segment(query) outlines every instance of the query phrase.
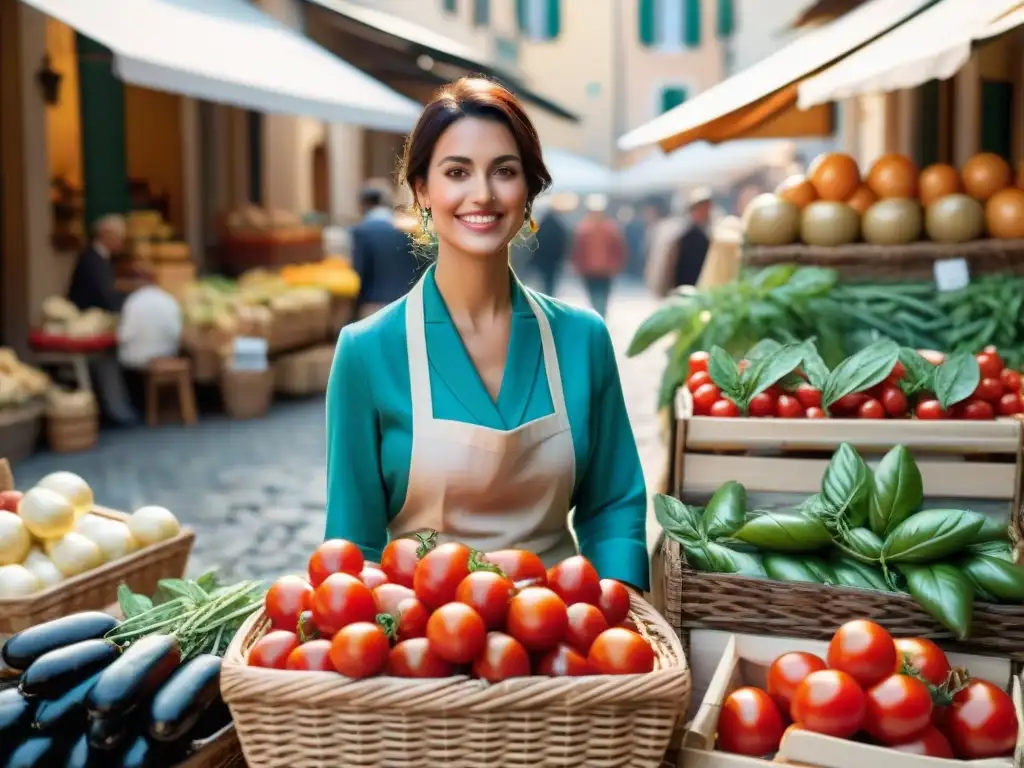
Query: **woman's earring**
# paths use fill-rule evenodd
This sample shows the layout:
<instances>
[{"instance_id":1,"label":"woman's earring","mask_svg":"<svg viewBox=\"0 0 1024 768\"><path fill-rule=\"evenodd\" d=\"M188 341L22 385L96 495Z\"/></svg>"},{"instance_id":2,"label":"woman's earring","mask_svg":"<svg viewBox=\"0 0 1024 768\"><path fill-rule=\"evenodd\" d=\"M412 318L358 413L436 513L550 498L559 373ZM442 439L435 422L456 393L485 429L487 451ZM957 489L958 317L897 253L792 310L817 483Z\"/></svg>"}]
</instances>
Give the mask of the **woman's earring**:
<instances>
[{"instance_id":1,"label":"woman's earring","mask_svg":"<svg viewBox=\"0 0 1024 768\"><path fill-rule=\"evenodd\" d=\"M528 223L530 232L535 234L538 230L538 226L536 221L531 215L528 219Z\"/></svg>"},{"instance_id":2,"label":"woman's earring","mask_svg":"<svg viewBox=\"0 0 1024 768\"><path fill-rule=\"evenodd\" d=\"M421 227L424 233L426 233L429 231L429 227L431 220L431 212L429 208L422 208L421 211Z\"/></svg>"}]
</instances>

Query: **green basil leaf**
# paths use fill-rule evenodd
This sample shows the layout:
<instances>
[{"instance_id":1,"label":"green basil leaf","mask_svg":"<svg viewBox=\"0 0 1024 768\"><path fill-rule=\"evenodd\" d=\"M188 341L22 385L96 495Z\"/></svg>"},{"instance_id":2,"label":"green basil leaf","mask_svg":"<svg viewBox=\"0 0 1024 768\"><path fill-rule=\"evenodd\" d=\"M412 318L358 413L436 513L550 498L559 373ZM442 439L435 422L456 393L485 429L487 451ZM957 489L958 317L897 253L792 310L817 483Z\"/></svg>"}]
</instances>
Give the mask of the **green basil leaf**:
<instances>
[{"instance_id":1,"label":"green basil leaf","mask_svg":"<svg viewBox=\"0 0 1024 768\"><path fill-rule=\"evenodd\" d=\"M883 339L872 344L841 363L830 373L822 389L822 402L824 407L828 408L845 395L866 390L882 381L890 375L899 357L899 345L888 339Z\"/></svg>"},{"instance_id":2,"label":"green basil leaf","mask_svg":"<svg viewBox=\"0 0 1024 768\"><path fill-rule=\"evenodd\" d=\"M1008 538L1001 541L989 541L969 544L966 549L969 554L993 555L1013 562L1013 548Z\"/></svg>"},{"instance_id":3,"label":"green basil leaf","mask_svg":"<svg viewBox=\"0 0 1024 768\"><path fill-rule=\"evenodd\" d=\"M905 389L909 395L923 391L931 391L933 387L933 378L937 367L930 363L914 350L908 347L901 347L899 354L899 360L903 365L906 372Z\"/></svg>"},{"instance_id":4,"label":"green basil leaf","mask_svg":"<svg viewBox=\"0 0 1024 768\"><path fill-rule=\"evenodd\" d=\"M808 383L819 390L824 387L830 373L828 368L812 341L805 341L802 345L803 353L802 366L804 371L807 376Z\"/></svg>"},{"instance_id":5,"label":"green basil leaf","mask_svg":"<svg viewBox=\"0 0 1024 768\"><path fill-rule=\"evenodd\" d=\"M991 542L1004 544L1009 548L1009 533L1007 524L986 515L984 524L972 540L971 544L982 544Z\"/></svg>"},{"instance_id":6,"label":"green basil leaf","mask_svg":"<svg viewBox=\"0 0 1024 768\"><path fill-rule=\"evenodd\" d=\"M985 515L969 510L935 509L918 512L896 526L886 538L882 550L882 563L927 563L947 558L959 552L972 542L985 523Z\"/></svg>"},{"instance_id":7,"label":"green basil leaf","mask_svg":"<svg viewBox=\"0 0 1024 768\"><path fill-rule=\"evenodd\" d=\"M908 592L921 608L954 634L957 639L963 641L970 637L972 626L974 590L969 580L954 566L947 564L932 564L930 565L902 565L898 568L906 579Z\"/></svg>"},{"instance_id":8,"label":"green basil leaf","mask_svg":"<svg viewBox=\"0 0 1024 768\"><path fill-rule=\"evenodd\" d=\"M791 278L798 268L793 264L779 264L762 269L753 274L750 281L752 287L764 291L771 290L789 282Z\"/></svg>"},{"instance_id":9,"label":"green basil leaf","mask_svg":"<svg viewBox=\"0 0 1024 768\"><path fill-rule=\"evenodd\" d=\"M665 335L679 330L690 323L699 310L699 305L693 296L676 294L670 297L640 324L627 350L627 358L640 354Z\"/></svg>"},{"instance_id":10,"label":"green basil leaf","mask_svg":"<svg viewBox=\"0 0 1024 768\"><path fill-rule=\"evenodd\" d=\"M854 528L862 526L867 522L870 508L871 482L870 471L858 452L849 443L842 443L835 452L823 476L820 497L825 504L833 513L842 517L848 526Z\"/></svg>"},{"instance_id":11,"label":"green basil leaf","mask_svg":"<svg viewBox=\"0 0 1024 768\"><path fill-rule=\"evenodd\" d=\"M687 373L685 363L681 364L670 361L663 373L659 387L658 410L673 406L676 393L680 387L686 383Z\"/></svg>"},{"instance_id":12,"label":"green basil leaf","mask_svg":"<svg viewBox=\"0 0 1024 768\"><path fill-rule=\"evenodd\" d=\"M743 402L747 403L755 396L766 390L799 367L804 357L804 352L800 344L789 344L781 347L775 352L764 357L751 364L742 374Z\"/></svg>"},{"instance_id":13,"label":"green basil leaf","mask_svg":"<svg viewBox=\"0 0 1024 768\"><path fill-rule=\"evenodd\" d=\"M697 511L673 497L661 494L656 494L653 503L655 516L657 521L667 535L685 544L693 542L699 543L702 539L701 526L701 519Z\"/></svg>"},{"instance_id":14,"label":"green basil leaf","mask_svg":"<svg viewBox=\"0 0 1024 768\"><path fill-rule=\"evenodd\" d=\"M750 519L737 531L733 534L734 538L761 549L787 553L802 553L818 550L832 543L832 537L824 522L819 518L794 512L764 512Z\"/></svg>"},{"instance_id":15,"label":"green basil leaf","mask_svg":"<svg viewBox=\"0 0 1024 768\"><path fill-rule=\"evenodd\" d=\"M1019 603L1024 600L1024 568L1013 563L1009 549L1004 556L994 554L976 554L961 561L960 566L963 572L972 583L981 590L1003 602Z\"/></svg>"},{"instance_id":16,"label":"green basil leaf","mask_svg":"<svg viewBox=\"0 0 1024 768\"><path fill-rule=\"evenodd\" d=\"M843 586L887 592L892 591L880 568L871 566L858 560L847 557L834 557L830 563L832 571L835 575L837 584Z\"/></svg>"},{"instance_id":17,"label":"green basil leaf","mask_svg":"<svg viewBox=\"0 0 1024 768\"><path fill-rule=\"evenodd\" d=\"M714 573L728 573L761 578L766 576L761 557L754 554L737 551L716 542L705 542L700 544L688 544L684 546L687 563L698 571Z\"/></svg>"},{"instance_id":18,"label":"green basil leaf","mask_svg":"<svg viewBox=\"0 0 1024 768\"><path fill-rule=\"evenodd\" d=\"M880 562L883 545L883 540L874 533L871 529L863 527L849 529L847 528L841 529L838 539L834 542L837 549L850 558L855 559L866 564L876 564Z\"/></svg>"},{"instance_id":19,"label":"green basil leaf","mask_svg":"<svg viewBox=\"0 0 1024 768\"><path fill-rule=\"evenodd\" d=\"M149 597L134 593L124 584L118 585L117 594L118 602L122 615L124 619L129 619L144 613L153 608L153 604Z\"/></svg>"},{"instance_id":20,"label":"green basil leaf","mask_svg":"<svg viewBox=\"0 0 1024 768\"><path fill-rule=\"evenodd\" d=\"M744 523L746 519L746 511L747 499L745 487L736 481L729 481L721 486L712 497L705 508L703 519L703 531L708 538L715 539L732 536Z\"/></svg>"},{"instance_id":21,"label":"green basil leaf","mask_svg":"<svg viewBox=\"0 0 1024 768\"><path fill-rule=\"evenodd\" d=\"M816 267L803 267L794 272L788 282L771 290L770 295L772 299L779 301L784 305L789 305L797 301L818 297L828 293L834 288L838 280L838 275L834 270Z\"/></svg>"},{"instance_id":22,"label":"green basil leaf","mask_svg":"<svg viewBox=\"0 0 1024 768\"><path fill-rule=\"evenodd\" d=\"M782 345L777 341L773 339L761 339L742 357L750 362L755 362L765 357L778 351Z\"/></svg>"},{"instance_id":23,"label":"green basil leaf","mask_svg":"<svg viewBox=\"0 0 1024 768\"><path fill-rule=\"evenodd\" d=\"M920 471L910 452L902 445L897 445L886 454L874 471L874 489L869 515L870 529L880 537L885 536L917 510L924 500L923 482Z\"/></svg>"},{"instance_id":24,"label":"green basil leaf","mask_svg":"<svg viewBox=\"0 0 1024 768\"><path fill-rule=\"evenodd\" d=\"M936 397L945 410L949 407L966 399L972 395L980 382L980 371L978 363L973 354L969 352L962 352L951 355L934 372L934 388Z\"/></svg>"},{"instance_id":25,"label":"green basil leaf","mask_svg":"<svg viewBox=\"0 0 1024 768\"><path fill-rule=\"evenodd\" d=\"M742 390L740 373L736 361L721 347L716 346L711 349L708 365L708 372L712 381L720 390L724 394L734 401L742 399Z\"/></svg>"},{"instance_id":26,"label":"green basil leaf","mask_svg":"<svg viewBox=\"0 0 1024 768\"><path fill-rule=\"evenodd\" d=\"M789 555L772 553L763 555L763 566L769 578L781 581L804 582L823 584L835 584L836 578L826 563L822 559L811 556L800 557Z\"/></svg>"}]
</instances>

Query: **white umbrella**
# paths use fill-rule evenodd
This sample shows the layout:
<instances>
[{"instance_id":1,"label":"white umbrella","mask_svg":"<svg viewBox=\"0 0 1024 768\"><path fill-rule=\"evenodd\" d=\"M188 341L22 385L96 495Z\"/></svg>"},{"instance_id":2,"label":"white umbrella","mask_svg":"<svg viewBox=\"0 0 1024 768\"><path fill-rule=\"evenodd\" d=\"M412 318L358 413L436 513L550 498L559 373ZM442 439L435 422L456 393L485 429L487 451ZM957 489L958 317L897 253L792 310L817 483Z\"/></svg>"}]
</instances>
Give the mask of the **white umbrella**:
<instances>
[{"instance_id":1,"label":"white umbrella","mask_svg":"<svg viewBox=\"0 0 1024 768\"><path fill-rule=\"evenodd\" d=\"M565 150L554 148L548 148L543 151L544 159L553 180L551 191L552 194L569 193L583 194L599 192L606 193L612 191L616 180L615 171L587 157Z\"/></svg>"}]
</instances>

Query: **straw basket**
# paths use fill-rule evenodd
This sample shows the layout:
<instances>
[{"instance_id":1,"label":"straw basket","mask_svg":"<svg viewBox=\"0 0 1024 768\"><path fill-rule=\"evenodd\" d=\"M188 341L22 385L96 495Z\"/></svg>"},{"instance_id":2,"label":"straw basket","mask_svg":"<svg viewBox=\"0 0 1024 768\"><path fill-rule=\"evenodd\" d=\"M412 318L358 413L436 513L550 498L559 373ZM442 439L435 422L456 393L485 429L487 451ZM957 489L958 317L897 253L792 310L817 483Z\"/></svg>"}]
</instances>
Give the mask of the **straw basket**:
<instances>
[{"instance_id":1,"label":"straw basket","mask_svg":"<svg viewBox=\"0 0 1024 768\"><path fill-rule=\"evenodd\" d=\"M14 463L24 460L35 452L42 427L42 419L45 409L44 405L37 400L24 405L0 409L0 456L4 456Z\"/></svg>"},{"instance_id":2,"label":"straw basket","mask_svg":"<svg viewBox=\"0 0 1024 768\"><path fill-rule=\"evenodd\" d=\"M631 617L656 650L657 666L651 674L616 677L520 678L493 685L463 676L428 681L382 677L354 681L332 673L280 671L246 666L246 654L269 626L263 614L253 615L234 637L225 657L221 678L222 696L230 708L249 768L317 768L342 762L348 767L418 768L435 764L464 768L506 768L631 766L637 768L659 768L680 716L687 710L691 689L690 672L679 640L660 615L639 598L633 597Z\"/></svg>"},{"instance_id":3,"label":"straw basket","mask_svg":"<svg viewBox=\"0 0 1024 768\"><path fill-rule=\"evenodd\" d=\"M244 768L244 763L236 731L233 725L228 725L207 739L193 742L191 755L182 763L178 764L176 768Z\"/></svg>"},{"instance_id":4,"label":"straw basket","mask_svg":"<svg viewBox=\"0 0 1024 768\"><path fill-rule=\"evenodd\" d=\"M143 548L134 553L77 576L68 579L54 586L24 598L0 599L0 635L11 634L51 619L86 610L103 610L115 600L118 585L125 584L134 592L148 595L154 592L159 581L166 578L179 578L184 575L194 539L192 530L184 527L176 537ZM122 513L96 506L92 513L124 522L128 517Z\"/></svg>"},{"instance_id":5,"label":"straw basket","mask_svg":"<svg viewBox=\"0 0 1024 768\"><path fill-rule=\"evenodd\" d=\"M240 371L225 369L221 376L221 393L226 413L233 419L251 419L264 417L269 412L273 397L274 383L275 383L273 370L259 371Z\"/></svg>"}]
</instances>

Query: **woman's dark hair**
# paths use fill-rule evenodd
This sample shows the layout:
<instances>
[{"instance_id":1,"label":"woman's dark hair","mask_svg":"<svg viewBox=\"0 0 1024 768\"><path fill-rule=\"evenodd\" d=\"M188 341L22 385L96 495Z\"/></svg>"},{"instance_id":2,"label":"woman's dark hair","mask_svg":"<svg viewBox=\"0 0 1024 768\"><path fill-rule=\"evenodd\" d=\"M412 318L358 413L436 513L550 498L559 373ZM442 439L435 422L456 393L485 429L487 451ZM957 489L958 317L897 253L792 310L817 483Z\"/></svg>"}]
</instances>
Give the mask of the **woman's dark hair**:
<instances>
[{"instance_id":1,"label":"woman's dark hair","mask_svg":"<svg viewBox=\"0 0 1024 768\"><path fill-rule=\"evenodd\" d=\"M406 142L399 174L400 182L407 184L415 197L417 181L425 181L436 144L441 136L452 124L466 117L493 120L506 126L514 137L520 154L528 191L528 206L551 185L552 179L543 159L539 136L530 119L514 94L499 84L483 78L466 77L446 85L439 89L425 107Z\"/></svg>"}]
</instances>

